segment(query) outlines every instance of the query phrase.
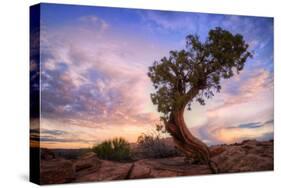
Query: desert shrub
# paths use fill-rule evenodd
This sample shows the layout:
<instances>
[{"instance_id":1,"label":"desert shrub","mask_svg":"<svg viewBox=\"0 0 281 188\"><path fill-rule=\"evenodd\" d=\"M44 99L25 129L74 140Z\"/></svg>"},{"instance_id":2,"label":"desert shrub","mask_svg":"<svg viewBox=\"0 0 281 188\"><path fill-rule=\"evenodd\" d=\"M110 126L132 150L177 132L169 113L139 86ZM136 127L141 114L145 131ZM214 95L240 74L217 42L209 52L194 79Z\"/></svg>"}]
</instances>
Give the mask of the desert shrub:
<instances>
[{"instance_id":1,"label":"desert shrub","mask_svg":"<svg viewBox=\"0 0 281 188\"><path fill-rule=\"evenodd\" d=\"M122 138L115 138L113 139L104 141L96 146L93 147L93 151L96 153L99 158L107 160L121 161L125 161L130 159L131 157L131 152L129 143L124 139Z\"/></svg>"},{"instance_id":2,"label":"desert shrub","mask_svg":"<svg viewBox=\"0 0 281 188\"><path fill-rule=\"evenodd\" d=\"M160 137L160 135L158 134L145 134L143 133L142 135L138 137L138 141L137 141L139 149L140 149L143 156L143 157L150 158L163 158L177 156L180 154L179 152L173 145L165 143L165 139Z\"/></svg>"}]
</instances>

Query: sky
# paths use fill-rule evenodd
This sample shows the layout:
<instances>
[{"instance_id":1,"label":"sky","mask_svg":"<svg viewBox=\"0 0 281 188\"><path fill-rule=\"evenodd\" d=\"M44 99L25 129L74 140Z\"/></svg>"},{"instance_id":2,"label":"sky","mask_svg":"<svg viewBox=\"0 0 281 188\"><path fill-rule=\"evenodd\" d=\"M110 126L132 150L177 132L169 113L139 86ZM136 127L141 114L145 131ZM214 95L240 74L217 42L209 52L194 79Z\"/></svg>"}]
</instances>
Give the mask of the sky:
<instances>
[{"instance_id":1,"label":"sky","mask_svg":"<svg viewBox=\"0 0 281 188\"><path fill-rule=\"evenodd\" d=\"M130 142L136 142L138 136L142 133L148 133L155 130L155 124L159 122L159 114L150 99L150 94L154 91L151 82L147 76L148 68L156 60L168 55L170 50L180 50L185 48L185 37L189 34L198 34L200 41L205 41L209 30L218 27L228 30L234 34L241 33L249 45L250 51L254 54L253 58L247 61L244 69L240 74L222 82L222 90L211 99L206 101L206 105L202 106L196 103L192 103L192 110L185 112L184 116L187 126L191 129L192 133L209 145L239 142L246 139L268 140L273 138L273 18L226 15L164 11L113 8L47 4L41 4L40 37L40 57L41 117L40 130L35 130L38 126L34 125L34 132L40 133L41 146L51 148L75 148L90 147L106 139L117 137L123 137ZM32 62L31 69L36 66L36 62Z\"/></svg>"}]
</instances>

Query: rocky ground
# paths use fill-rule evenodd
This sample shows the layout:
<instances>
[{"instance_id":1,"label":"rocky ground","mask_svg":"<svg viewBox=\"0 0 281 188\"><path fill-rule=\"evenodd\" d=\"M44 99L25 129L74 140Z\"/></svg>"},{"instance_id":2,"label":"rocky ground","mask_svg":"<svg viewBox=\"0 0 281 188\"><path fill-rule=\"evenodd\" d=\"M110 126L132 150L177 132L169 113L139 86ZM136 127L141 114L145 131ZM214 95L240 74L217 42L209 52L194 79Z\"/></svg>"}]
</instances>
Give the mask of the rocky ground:
<instances>
[{"instance_id":1,"label":"rocky ground","mask_svg":"<svg viewBox=\"0 0 281 188\"><path fill-rule=\"evenodd\" d=\"M41 184L52 184L74 182L101 181L131 179L152 178L196 175L211 174L210 168L206 165L190 164L186 163L183 156L158 159L141 159L125 163L101 160L92 152L87 153L74 160L68 160L61 158L57 158L50 150L43 149L41 153ZM218 165L221 173L250 172L255 171L264 171L273 170L273 141L263 141L247 140L240 143L229 145L219 145L211 147L212 160Z\"/></svg>"}]
</instances>

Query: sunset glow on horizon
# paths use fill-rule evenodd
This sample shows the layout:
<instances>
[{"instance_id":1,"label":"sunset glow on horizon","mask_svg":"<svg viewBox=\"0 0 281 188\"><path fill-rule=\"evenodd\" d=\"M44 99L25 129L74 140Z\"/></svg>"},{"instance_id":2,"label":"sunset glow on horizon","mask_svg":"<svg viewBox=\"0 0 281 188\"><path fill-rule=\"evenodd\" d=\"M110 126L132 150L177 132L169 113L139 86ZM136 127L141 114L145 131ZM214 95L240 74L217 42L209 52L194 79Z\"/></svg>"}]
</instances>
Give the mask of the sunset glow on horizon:
<instances>
[{"instance_id":1,"label":"sunset glow on horizon","mask_svg":"<svg viewBox=\"0 0 281 188\"><path fill-rule=\"evenodd\" d=\"M187 125L195 135L209 145L239 142L246 139L268 140L273 138L273 18L210 14L128 9L81 6L42 4L41 17L40 53L41 79L41 101L40 146L48 148L81 148L90 147L102 141L116 137L122 137L132 143L136 142L139 135L155 130L155 124L159 122L160 115L150 99L150 95L153 91L152 83L147 75L148 68L156 60L169 55L169 50L179 50L185 48L185 37L189 34L197 34L203 42L211 28L221 27L235 34L239 33L244 36L245 40L250 46L250 50L254 52L253 58L247 61L243 70L240 74L222 82L222 90L212 98L206 101L206 105L202 106L197 103L192 103L192 110L185 112L185 120ZM38 126L34 125L34 131Z\"/></svg>"}]
</instances>

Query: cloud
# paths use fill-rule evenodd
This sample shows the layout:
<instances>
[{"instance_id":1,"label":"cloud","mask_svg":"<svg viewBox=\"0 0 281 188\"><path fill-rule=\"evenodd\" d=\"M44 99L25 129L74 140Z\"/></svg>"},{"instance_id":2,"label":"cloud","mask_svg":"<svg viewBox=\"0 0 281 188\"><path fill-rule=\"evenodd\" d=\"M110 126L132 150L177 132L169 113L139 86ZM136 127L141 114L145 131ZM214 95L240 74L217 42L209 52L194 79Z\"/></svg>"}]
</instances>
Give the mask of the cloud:
<instances>
[{"instance_id":1,"label":"cloud","mask_svg":"<svg viewBox=\"0 0 281 188\"><path fill-rule=\"evenodd\" d=\"M195 15L191 17L186 15L186 13L178 12L157 11L147 11L144 13L142 13L142 18L143 18L145 22L149 22L157 26L163 30L174 31L183 30L181 29L192 31L194 32L196 28L196 23L195 25L196 19Z\"/></svg>"},{"instance_id":2,"label":"cloud","mask_svg":"<svg viewBox=\"0 0 281 188\"><path fill-rule=\"evenodd\" d=\"M251 123L241 124L237 127L241 128L245 128L252 129L259 128L263 126L264 125L259 122L253 122Z\"/></svg>"},{"instance_id":3,"label":"cloud","mask_svg":"<svg viewBox=\"0 0 281 188\"><path fill-rule=\"evenodd\" d=\"M44 130L41 129L40 133L42 134L57 135L62 135L66 134L66 132L61 130L46 130L42 129Z\"/></svg>"},{"instance_id":4,"label":"cloud","mask_svg":"<svg viewBox=\"0 0 281 188\"><path fill-rule=\"evenodd\" d=\"M264 126L272 126L273 124L273 120L269 120L265 122L253 122L241 124L236 126L227 127L224 129L256 129L260 128Z\"/></svg>"},{"instance_id":5,"label":"cloud","mask_svg":"<svg viewBox=\"0 0 281 188\"><path fill-rule=\"evenodd\" d=\"M209 115L214 115L228 108L246 103L258 101L265 98L264 95L270 95L270 97L273 93L273 74L268 71L264 69L257 69L259 70L252 71L247 73L247 78L239 80L235 80L237 81L231 83L225 82L226 88L227 89L223 89L222 93L223 93L221 96L222 104L209 109L208 110Z\"/></svg>"},{"instance_id":6,"label":"cloud","mask_svg":"<svg viewBox=\"0 0 281 188\"><path fill-rule=\"evenodd\" d=\"M31 135L30 138L31 143L32 142L36 142L36 143L40 142L40 136L38 135Z\"/></svg>"},{"instance_id":7,"label":"cloud","mask_svg":"<svg viewBox=\"0 0 281 188\"><path fill-rule=\"evenodd\" d=\"M203 139L207 144L211 145L215 144L228 143L239 142L246 139L268 140L273 139L273 120L268 120L270 121L260 122L252 122L229 126L226 125L222 126L210 125L206 125L199 127L193 128L192 131L193 132L199 137Z\"/></svg>"},{"instance_id":8,"label":"cloud","mask_svg":"<svg viewBox=\"0 0 281 188\"><path fill-rule=\"evenodd\" d=\"M56 66L49 69L49 66L44 66L42 75L43 95L43 102L47 103L43 105L44 111L48 112L52 109L59 113L73 115L71 112L93 112L89 115L100 115L108 112L104 110L114 111L118 110L125 114L134 111L139 112L144 104L141 101L150 97L145 96L142 91L147 87L149 81L146 75L146 69L134 64L127 64L125 59L117 53L116 46L109 45L106 50L98 50L94 45L89 49L84 49L79 44L75 47L66 43L64 47L64 54L62 58L61 50L55 48L50 53L50 57ZM46 63L51 61L46 57ZM133 95L128 91L134 91Z\"/></svg>"},{"instance_id":9,"label":"cloud","mask_svg":"<svg viewBox=\"0 0 281 188\"><path fill-rule=\"evenodd\" d=\"M189 112L186 114L187 122L192 122L188 119L199 117L205 120L200 122L195 126L191 127L193 133L204 141L209 144L230 143L243 140L244 139L262 139L263 135L269 133L273 132L272 125L273 127L273 77L272 73L264 69L254 69L250 72L246 70L239 75L239 79L235 77L231 80L227 80L222 83L222 89L221 93L217 93L215 97L212 100L208 101L206 106L195 106L195 114ZM197 122L194 119L193 122Z\"/></svg>"},{"instance_id":10,"label":"cloud","mask_svg":"<svg viewBox=\"0 0 281 188\"><path fill-rule=\"evenodd\" d=\"M70 139L58 138L52 137L40 136L40 142L50 142L61 143L59 142L65 143L65 142L69 143L73 142L77 142L92 143L97 141L95 140L91 140L75 139Z\"/></svg>"},{"instance_id":11,"label":"cloud","mask_svg":"<svg viewBox=\"0 0 281 188\"><path fill-rule=\"evenodd\" d=\"M80 136L87 131L92 132L114 129L118 136L117 130L129 126L134 127L134 130L139 133L145 129L141 127L150 127L155 125L159 120L159 116L152 106L149 94L150 86L150 81L147 75L147 64L153 63L154 53L160 49L154 50L150 50L154 47L142 40L138 39L123 41L121 36L121 38L106 34L97 36L93 34L101 28L87 27L74 28L66 34L64 27L45 33L41 59L42 63L41 87L42 91L41 99L42 105L42 118L46 119L56 125L52 126L48 122L42 123L42 128L47 130L41 132L49 136L52 135L59 139L58 141L69 140L69 135L62 131L70 132L64 126L75 128L81 132L71 136ZM95 22L99 20L98 18L88 18ZM89 134L89 139L97 136ZM48 136L44 142L50 141ZM60 126L60 131L56 130Z\"/></svg>"},{"instance_id":12,"label":"cloud","mask_svg":"<svg viewBox=\"0 0 281 188\"><path fill-rule=\"evenodd\" d=\"M99 28L101 32L105 31L106 30L109 28L109 24L104 20L94 15L90 15L86 16L83 16L78 19L85 24L90 25L92 26L90 27L95 27Z\"/></svg>"},{"instance_id":13,"label":"cloud","mask_svg":"<svg viewBox=\"0 0 281 188\"><path fill-rule=\"evenodd\" d=\"M31 31L32 36L30 39L30 70L29 74L30 78L30 98L35 100L30 100L30 114L31 118L38 118L39 116L39 100L40 72L39 68L40 68L39 62L40 56L39 44L40 36L39 28L37 26L31 25L32 27L30 33Z\"/></svg>"},{"instance_id":14,"label":"cloud","mask_svg":"<svg viewBox=\"0 0 281 188\"><path fill-rule=\"evenodd\" d=\"M40 128L31 128L30 131L30 136L31 140L36 141L45 141L43 140L45 139L41 140L41 138L51 138L54 136L63 136L67 134L67 132L66 131L58 130L54 129L50 130L42 128L38 129Z\"/></svg>"},{"instance_id":15,"label":"cloud","mask_svg":"<svg viewBox=\"0 0 281 188\"><path fill-rule=\"evenodd\" d=\"M212 133L217 136L217 139L221 140L227 143L237 142L241 141L245 139L253 139L262 140L267 139L270 137L269 135L273 134L273 124L268 124L260 122L256 123L257 122L252 122L254 123L251 123L239 125L235 127L222 127L214 130Z\"/></svg>"}]
</instances>

